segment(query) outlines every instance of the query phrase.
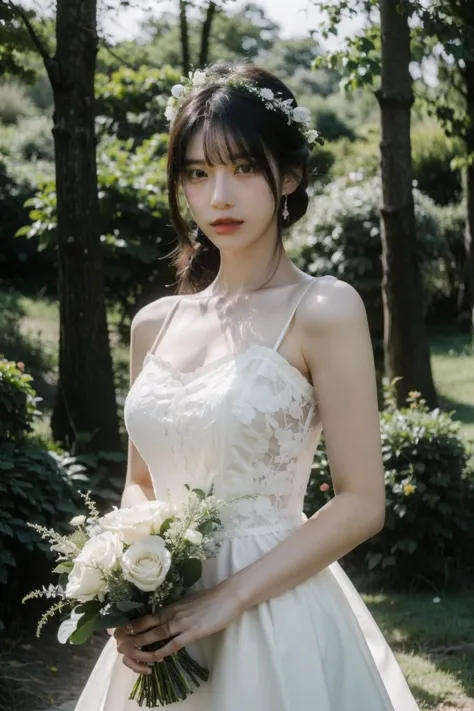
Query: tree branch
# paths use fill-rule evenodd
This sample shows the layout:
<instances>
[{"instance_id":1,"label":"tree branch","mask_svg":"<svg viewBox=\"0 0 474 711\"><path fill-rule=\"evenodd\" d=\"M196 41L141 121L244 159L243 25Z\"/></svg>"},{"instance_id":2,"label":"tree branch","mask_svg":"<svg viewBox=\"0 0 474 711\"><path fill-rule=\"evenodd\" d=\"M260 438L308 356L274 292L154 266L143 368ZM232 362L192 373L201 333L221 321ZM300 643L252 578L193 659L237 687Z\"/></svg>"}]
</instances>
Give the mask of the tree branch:
<instances>
[{"instance_id":1,"label":"tree branch","mask_svg":"<svg viewBox=\"0 0 474 711\"><path fill-rule=\"evenodd\" d=\"M48 53L32 25L25 11L13 3L12 0L6 0L6 2L0 0L2 5L10 7L13 13L17 15L22 20L35 47L43 59L46 66L50 65L52 58Z\"/></svg>"},{"instance_id":2,"label":"tree branch","mask_svg":"<svg viewBox=\"0 0 474 711\"><path fill-rule=\"evenodd\" d=\"M107 41L103 38L99 38L100 43L101 43L105 50L107 50L110 54L113 57L122 64L130 69L135 70L135 67L120 56L113 50Z\"/></svg>"}]
</instances>

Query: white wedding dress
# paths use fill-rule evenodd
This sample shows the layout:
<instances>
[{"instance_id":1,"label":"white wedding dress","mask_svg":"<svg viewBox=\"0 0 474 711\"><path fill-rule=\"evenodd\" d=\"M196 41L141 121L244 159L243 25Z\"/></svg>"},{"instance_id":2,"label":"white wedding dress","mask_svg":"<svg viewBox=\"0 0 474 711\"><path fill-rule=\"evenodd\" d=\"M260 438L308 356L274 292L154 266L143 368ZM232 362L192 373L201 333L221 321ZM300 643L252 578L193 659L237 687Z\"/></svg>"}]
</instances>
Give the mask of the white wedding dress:
<instances>
[{"instance_id":1,"label":"white wedding dress","mask_svg":"<svg viewBox=\"0 0 474 711\"><path fill-rule=\"evenodd\" d=\"M175 310L170 313L126 399L125 420L130 436L149 467L157 499L183 500L187 493L184 484L207 490L212 483L216 496L229 498L245 494L259 494L256 498L236 502L224 511L225 536L217 557L204 562L204 575L194 588L211 587L265 554L305 521L302 508L313 456L322 431L313 389L301 373L279 353L279 346L309 285L305 283L297 289L288 318L274 346L254 342L239 353L230 354L187 373L180 372L154 352ZM229 628L187 647L192 656L210 670L210 679L186 699L172 706L179 711L417 711L417 707L398 664L366 606L337 561L302 584L243 613ZM106 644L76 706L76 711L135 711L140 707L127 699L137 675L123 664L113 637Z\"/></svg>"}]
</instances>

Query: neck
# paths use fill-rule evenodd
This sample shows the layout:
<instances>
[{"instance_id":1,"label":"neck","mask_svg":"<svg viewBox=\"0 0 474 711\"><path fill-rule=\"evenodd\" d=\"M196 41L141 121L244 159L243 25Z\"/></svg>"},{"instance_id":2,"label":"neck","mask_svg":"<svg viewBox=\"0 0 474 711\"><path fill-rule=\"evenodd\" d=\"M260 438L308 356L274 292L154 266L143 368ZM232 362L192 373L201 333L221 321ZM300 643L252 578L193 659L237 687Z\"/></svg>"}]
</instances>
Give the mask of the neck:
<instances>
[{"instance_id":1,"label":"neck","mask_svg":"<svg viewBox=\"0 0 474 711\"><path fill-rule=\"evenodd\" d=\"M221 250L220 256L221 260L220 268L217 277L209 288L213 295L220 296L227 298L235 297L243 293L255 291L265 287L273 287L283 285L292 281L297 271L282 246L275 239L270 244L265 240L260 240L248 247L240 250Z\"/></svg>"}]
</instances>

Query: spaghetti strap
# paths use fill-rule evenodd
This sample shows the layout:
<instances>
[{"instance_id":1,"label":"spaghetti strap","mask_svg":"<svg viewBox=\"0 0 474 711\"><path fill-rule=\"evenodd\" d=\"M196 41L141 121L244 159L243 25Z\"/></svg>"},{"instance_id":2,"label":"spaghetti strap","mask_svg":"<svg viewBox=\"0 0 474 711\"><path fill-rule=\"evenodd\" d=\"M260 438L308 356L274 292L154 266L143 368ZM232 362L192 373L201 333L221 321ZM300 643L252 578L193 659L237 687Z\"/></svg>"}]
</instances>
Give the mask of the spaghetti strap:
<instances>
[{"instance_id":1,"label":"spaghetti strap","mask_svg":"<svg viewBox=\"0 0 474 711\"><path fill-rule=\"evenodd\" d=\"M153 354L155 351L165 332L168 327L171 320L179 304L180 299L176 297L176 301L170 309L166 316L149 352L149 354Z\"/></svg>"},{"instance_id":2,"label":"spaghetti strap","mask_svg":"<svg viewBox=\"0 0 474 711\"><path fill-rule=\"evenodd\" d=\"M303 291L297 301L291 312L289 317L282 330L273 348L274 351L278 351L279 348L296 313L297 309L306 293L315 280L311 279L310 282Z\"/></svg>"}]
</instances>

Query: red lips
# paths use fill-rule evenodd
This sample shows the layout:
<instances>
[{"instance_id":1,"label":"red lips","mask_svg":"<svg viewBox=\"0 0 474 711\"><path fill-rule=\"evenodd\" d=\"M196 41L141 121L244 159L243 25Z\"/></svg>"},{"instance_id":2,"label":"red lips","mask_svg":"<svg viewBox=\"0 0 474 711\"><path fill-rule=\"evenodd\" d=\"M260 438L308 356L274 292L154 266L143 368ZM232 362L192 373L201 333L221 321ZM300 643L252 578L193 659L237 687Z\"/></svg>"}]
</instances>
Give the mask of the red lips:
<instances>
[{"instance_id":1,"label":"red lips","mask_svg":"<svg viewBox=\"0 0 474 711\"><path fill-rule=\"evenodd\" d=\"M212 226L222 225L233 224L242 224L242 222L244 221L231 218L219 218L211 223Z\"/></svg>"}]
</instances>

